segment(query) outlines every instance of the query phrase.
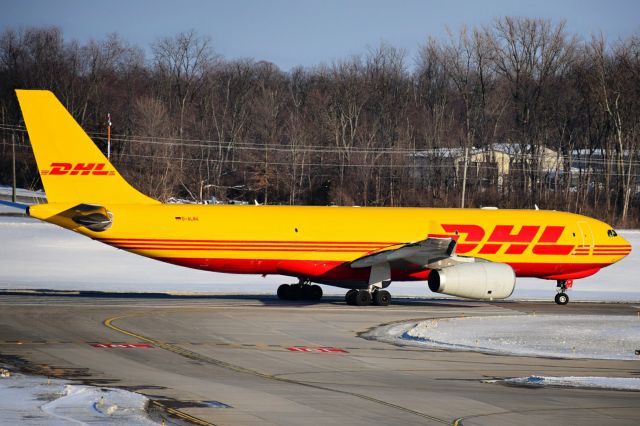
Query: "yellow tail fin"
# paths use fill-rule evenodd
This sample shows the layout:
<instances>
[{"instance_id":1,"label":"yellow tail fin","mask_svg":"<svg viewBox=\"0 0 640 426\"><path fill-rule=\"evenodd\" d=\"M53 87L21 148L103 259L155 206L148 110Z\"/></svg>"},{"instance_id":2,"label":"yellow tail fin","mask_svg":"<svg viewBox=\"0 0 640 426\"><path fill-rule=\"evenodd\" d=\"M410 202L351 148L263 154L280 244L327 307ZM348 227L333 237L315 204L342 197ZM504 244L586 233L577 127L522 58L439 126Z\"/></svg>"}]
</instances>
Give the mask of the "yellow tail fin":
<instances>
[{"instance_id":1,"label":"yellow tail fin","mask_svg":"<svg viewBox=\"0 0 640 426\"><path fill-rule=\"evenodd\" d=\"M41 90L16 90L17 95L45 191L49 203L124 204L154 204L158 202L142 194L126 182L69 113L52 92Z\"/></svg>"}]
</instances>

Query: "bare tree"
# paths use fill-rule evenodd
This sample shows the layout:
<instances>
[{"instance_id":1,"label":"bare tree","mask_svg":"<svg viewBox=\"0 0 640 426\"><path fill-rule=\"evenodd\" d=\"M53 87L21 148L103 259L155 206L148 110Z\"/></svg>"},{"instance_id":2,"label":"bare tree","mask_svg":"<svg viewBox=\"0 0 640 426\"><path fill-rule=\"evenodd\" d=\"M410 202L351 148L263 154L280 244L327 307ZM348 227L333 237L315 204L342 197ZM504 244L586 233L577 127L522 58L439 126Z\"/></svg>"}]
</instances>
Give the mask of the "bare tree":
<instances>
[{"instance_id":1,"label":"bare tree","mask_svg":"<svg viewBox=\"0 0 640 426\"><path fill-rule=\"evenodd\" d=\"M209 38L200 36L193 30L186 32L180 33L174 37L165 37L156 42L152 46L156 71L162 83L164 93L171 105L174 99L177 101L179 114L179 136L184 138L185 118L185 112L188 102L192 100L195 94L203 87L205 71L211 66L216 57Z\"/></svg>"}]
</instances>

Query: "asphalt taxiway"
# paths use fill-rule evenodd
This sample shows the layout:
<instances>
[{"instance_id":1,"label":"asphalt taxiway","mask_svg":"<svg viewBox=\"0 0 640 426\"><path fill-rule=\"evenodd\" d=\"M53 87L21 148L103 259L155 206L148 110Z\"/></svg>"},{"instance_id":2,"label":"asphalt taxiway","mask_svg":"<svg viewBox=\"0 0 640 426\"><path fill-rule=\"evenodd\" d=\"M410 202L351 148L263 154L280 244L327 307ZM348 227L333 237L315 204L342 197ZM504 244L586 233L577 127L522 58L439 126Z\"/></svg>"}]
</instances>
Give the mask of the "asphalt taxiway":
<instances>
[{"instance_id":1,"label":"asphalt taxiway","mask_svg":"<svg viewBox=\"0 0 640 426\"><path fill-rule=\"evenodd\" d=\"M402 321L464 316L507 315L530 312L559 314L638 315L638 304L572 303L563 307L549 303L517 302L483 303L454 300L401 300L388 307L351 307L339 298L327 298L318 303L282 302L267 296L182 296L54 293L48 294L0 293L0 360L32 373L74 379L93 385L120 387L142 393L151 399L155 418L165 418L168 423L192 422L196 424L237 425L277 424L286 425L458 424L471 425L616 425L635 424L640 417L640 392L586 389L510 387L484 380L535 375L640 377L640 361L554 359L410 348L364 339L359 335L379 325Z\"/></svg>"}]
</instances>

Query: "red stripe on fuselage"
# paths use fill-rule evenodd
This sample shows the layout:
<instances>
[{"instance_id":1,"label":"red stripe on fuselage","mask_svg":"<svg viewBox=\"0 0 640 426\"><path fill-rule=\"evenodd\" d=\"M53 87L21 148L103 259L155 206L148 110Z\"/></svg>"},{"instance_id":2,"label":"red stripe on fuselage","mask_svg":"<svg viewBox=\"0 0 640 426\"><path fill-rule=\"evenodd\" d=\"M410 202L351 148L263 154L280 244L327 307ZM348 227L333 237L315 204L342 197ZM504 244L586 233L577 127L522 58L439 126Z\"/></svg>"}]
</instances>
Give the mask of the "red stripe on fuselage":
<instances>
[{"instance_id":1,"label":"red stripe on fuselage","mask_svg":"<svg viewBox=\"0 0 640 426\"><path fill-rule=\"evenodd\" d=\"M326 245L340 244L347 245L385 246L401 244L396 242L362 242L340 241L303 241L281 240L222 240L200 239L161 239L139 238L98 238L98 240L107 243L137 242L166 243L220 243L265 244L303 244Z\"/></svg>"},{"instance_id":2,"label":"red stripe on fuselage","mask_svg":"<svg viewBox=\"0 0 640 426\"><path fill-rule=\"evenodd\" d=\"M149 250L172 251L228 251L251 252L344 252L367 253L367 250L357 249L341 249L319 248L261 248L257 247L251 248L243 248L235 247L231 248L209 247L164 247L142 246L143 247L120 245L114 245L117 247L128 250Z\"/></svg>"},{"instance_id":3,"label":"red stripe on fuselage","mask_svg":"<svg viewBox=\"0 0 640 426\"><path fill-rule=\"evenodd\" d=\"M190 244L168 243L111 243L114 245L120 247L151 248L170 248L174 247L179 248L193 248L197 249L210 247L213 248L227 248L231 249L236 248L291 248L306 249L310 248L329 249L337 249L342 248L349 249L372 250L380 249L387 246L372 246L338 245L304 245L282 244L243 244L245 243L231 244L214 243L210 244Z\"/></svg>"}]
</instances>

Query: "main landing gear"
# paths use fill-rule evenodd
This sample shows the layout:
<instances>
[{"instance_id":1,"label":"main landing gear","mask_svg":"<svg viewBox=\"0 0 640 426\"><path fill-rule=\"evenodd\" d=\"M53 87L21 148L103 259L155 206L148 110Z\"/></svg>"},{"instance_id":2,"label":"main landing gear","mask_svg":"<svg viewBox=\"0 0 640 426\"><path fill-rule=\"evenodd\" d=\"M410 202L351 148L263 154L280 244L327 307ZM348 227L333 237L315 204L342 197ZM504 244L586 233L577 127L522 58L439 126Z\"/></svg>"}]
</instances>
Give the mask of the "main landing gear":
<instances>
[{"instance_id":1,"label":"main landing gear","mask_svg":"<svg viewBox=\"0 0 640 426\"><path fill-rule=\"evenodd\" d=\"M565 291L571 288L573 284L573 280L558 280L556 288L558 292L555 297L555 302L559 305L565 305L569 302L569 298Z\"/></svg>"},{"instance_id":2,"label":"main landing gear","mask_svg":"<svg viewBox=\"0 0 640 426\"><path fill-rule=\"evenodd\" d=\"M373 305L380 306L388 306L392 297L388 291L377 288L372 289L374 290L364 289L351 289L346 293L345 298L348 305L361 306Z\"/></svg>"},{"instance_id":3,"label":"main landing gear","mask_svg":"<svg viewBox=\"0 0 640 426\"><path fill-rule=\"evenodd\" d=\"M372 264L368 282L368 287L365 289L351 289L346 293L345 298L348 305L362 306L366 306L371 304L379 306L385 306L389 305L391 298L390 292L383 290L391 284L391 268L388 262Z\"/></svg>"},{"instance_id":4,"label":"main landing gear","mask_svg":"<svg viewBox=\"0 0 640 426\"><path fill-rule=\"evenodd\" d=\"M323 294L322 289L320 286L314 284L310 284L310 282L301 280L298 284L283 284L278 287L277 294L279 299L284 300L296 300L317 301L321 299Z\"/></svg>"}]
</instances>

